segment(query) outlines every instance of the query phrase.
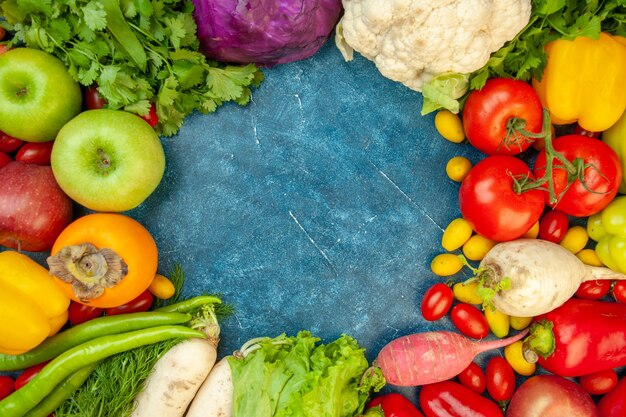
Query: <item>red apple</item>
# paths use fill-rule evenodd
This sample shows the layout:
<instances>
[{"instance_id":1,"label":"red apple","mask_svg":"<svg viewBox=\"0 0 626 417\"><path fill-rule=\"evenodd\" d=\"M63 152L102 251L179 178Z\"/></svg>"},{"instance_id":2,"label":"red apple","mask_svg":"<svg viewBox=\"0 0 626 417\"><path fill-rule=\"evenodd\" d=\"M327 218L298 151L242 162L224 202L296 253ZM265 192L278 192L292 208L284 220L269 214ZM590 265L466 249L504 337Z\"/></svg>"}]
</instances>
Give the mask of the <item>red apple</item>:
<instances>
[{"instance_id":1,"label":"red apple","mask_svg":"<svg viewBox=\"0 0 626 417\"><path fill-rule=\"evenodd\" d=\"M73 202L60 188L55 180L50 166L45 166L26 164L16 161L10 163L0 170L0 230L0 245L15 249L33 252L50 250L57 237L61 232L72 220Z\"/></svg>"},{"instance_id":2,"label":"red apple","mask_svg":"<svg viewBox=\"0 0 626 417\"><path fill-rule=\"evenodd\" d=\"M0 168L4 167L5 166L9 163L13 161L13 158L12 158L8 155L5 153L0 151Z\"/></svg>"}]
</instances>

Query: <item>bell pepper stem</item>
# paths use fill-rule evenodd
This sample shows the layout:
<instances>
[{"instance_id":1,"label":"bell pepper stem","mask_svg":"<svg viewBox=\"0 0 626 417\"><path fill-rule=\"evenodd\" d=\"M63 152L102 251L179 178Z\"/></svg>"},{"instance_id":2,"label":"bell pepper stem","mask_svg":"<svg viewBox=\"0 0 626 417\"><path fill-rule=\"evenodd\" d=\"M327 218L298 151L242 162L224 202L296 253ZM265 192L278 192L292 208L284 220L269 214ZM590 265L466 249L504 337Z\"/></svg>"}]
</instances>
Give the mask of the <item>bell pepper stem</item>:
<instances>
[{"instance_id":1,"label":"bell pepper stem","mask_svg":"<svg viewBox=\"0 0 626 417\"><path fill-rule=\"evenodd\" d=\"M552 355L555 349L555 337L553 331L553 322L543 319L531 325L529 336L523 341L523 357L530 363L535 363L540 355L544 359Z\"/></svg>"}]
</instances>

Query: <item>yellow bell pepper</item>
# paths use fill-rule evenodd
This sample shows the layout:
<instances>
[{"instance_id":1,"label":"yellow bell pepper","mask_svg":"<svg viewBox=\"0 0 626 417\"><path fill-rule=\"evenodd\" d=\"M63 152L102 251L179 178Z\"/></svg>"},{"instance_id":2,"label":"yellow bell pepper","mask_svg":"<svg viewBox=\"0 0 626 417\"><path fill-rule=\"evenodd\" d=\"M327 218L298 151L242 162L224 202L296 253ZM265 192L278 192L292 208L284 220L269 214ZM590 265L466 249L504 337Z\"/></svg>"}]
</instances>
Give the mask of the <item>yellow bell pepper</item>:
<instances>
[{"instance_id":1,"label":"yellow bell pepper","mask_svg":"<svg viewBox=\"0 0 626 417\"><path fill-rule=\"evenodd\" d=\"M576 122L587 131L600 132L609 128L617 121L626 108L626 38L601 32L599 39L594 40L586 37L577 37L574 41L558 39L546 45L547 63L541 81L533 80L533 86L538 93L544 108L548 109L554 124L567 124Z\"/></svg>"},{"instance_id":2,"label":"yellow bell pepper","mask_svg":"<svg viewBox=\"0 0 626 417\"><path fill-rule=\"evenodd\" d=\"M18 354L28 351L36 346L49 336L53 335L61 329L67 320L70 300L59 288L55 283L53 278L46 269L24 254L13 251L0 252L0 353L9 354Z\"/></svg>"}]
</instances>

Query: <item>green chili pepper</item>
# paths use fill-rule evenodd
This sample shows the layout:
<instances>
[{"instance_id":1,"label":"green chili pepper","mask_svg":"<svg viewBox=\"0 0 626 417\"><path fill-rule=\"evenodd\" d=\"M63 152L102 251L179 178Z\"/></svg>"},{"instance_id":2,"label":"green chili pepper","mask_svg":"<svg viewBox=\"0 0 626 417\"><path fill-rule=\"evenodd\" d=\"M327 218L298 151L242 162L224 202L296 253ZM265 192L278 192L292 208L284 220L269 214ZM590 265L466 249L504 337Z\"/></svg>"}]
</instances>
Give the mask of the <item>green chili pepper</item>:
<instances>
[{"instance_id":1,"label":"green chili pepper","mask_svg":"<svg viewBox=\"0 0 626 417\"><path fill-rule=\"evenodd\" d=\"M46 339L41 344L27 352L17 355L0 354L0 371L10 371L22 369L51 359L71 348L98 337L143 329L151 327L186 323L191 319L191 315L175 312L138 312L111 316L99 317L73 327Z\"/></svg>"},{"instance_id":2,"label":"green chili pepper","mask_svg":"<svg viewBox=\"0 0 626 417\"><path fill-rule=\"evenodd\" d=\"M118 353L124 352L139 347L174 338L205 338L204 333L180 325L169 325L156 327L96 338L70 349L58 356L50 362L32 379L25 385L4 399L0 401L0 417L22 417L31 410L56 388L55 387L65 379L82 368Z\"/></svg>"},{"instance_id":3,"label":"green chili pepper","mask_svg":"<svg viewBox=\"0 0 626 417\"><path fill-rule=\"evenodd\" d=\"M106 14L107 28L119 43L123 49L142 71L146 71L147 59L145 49L127 22L120 8L119 0L102 0L103 7Z\"/></svg>"},{"instance_id":4,"label":"green chili pepper","mask_svg":"<svg viewBox=\"0 0 626 417\"><path fill-rule=\"evenodd\" d=\"M82 368L71 375L60 384L47 396L37 405L24 415L24 417L47 417L52 413L68 398L79 388L80 388L100 362L96 362Z\"/></svg>"},{"instance_id":5,"label":"green chili pepper","mask_svg":"<svg viewBox=\"0 0 626 417\"><path fill-rule=\"evenodd\" d=\"M197 309L206 304L221 304L221 300L218 296L202 295L203 296L198 296L179 302L162 307L153 311L164 312L175 312L186 313L191 312Z\"/></svg>"}]
</instances>

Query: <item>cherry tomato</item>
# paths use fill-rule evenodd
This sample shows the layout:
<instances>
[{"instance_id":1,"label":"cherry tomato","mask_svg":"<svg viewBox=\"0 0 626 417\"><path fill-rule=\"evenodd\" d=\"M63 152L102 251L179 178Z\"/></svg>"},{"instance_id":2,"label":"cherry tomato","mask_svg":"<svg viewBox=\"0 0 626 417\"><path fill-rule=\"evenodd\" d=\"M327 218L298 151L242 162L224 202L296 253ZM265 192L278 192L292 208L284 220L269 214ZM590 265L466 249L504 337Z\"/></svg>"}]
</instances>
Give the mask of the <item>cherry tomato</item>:
<instances>
[{"instance_id":1,"label":"cherry tomato","mask_svg":"<svg viewBox=\"0 0 626 417\"><path fill-rule=\"evenodd\" d=\"M452 322L458 329L461 333L469 337L480 339L487 337L489 334L489 325L483 313L479 309L472 305L465 303L458 303L451 309L450 316Z\"/></svg>"},{"instance_id":2,"label":"cherry tomato","mask_svg":"<svg viewBox=\"0 0 626 417\"><path fill-rule=\"evenodd\" d=\"M423 417L423 413L420 413L410 400L401 394L397 393L388 393L390 394L381 395L374 398L367 404L367 408L375 407L380 405L384 413L385 417Z\"/></svg>"},{"instance_id":3,"label":"cherry tomato","mask_svg":"<svg viewBox=\"0 0 626 417\"><path fill-rule=\"evenodd\" d=\"M500 155L486 157L478 162L462 182L459 192L459 203L462 216L471 223L475 232L488 239L500 242L518 238L527 232L540 218L545 206L543 192L535 189L519 193L514 189L514 176L518 178L525 177L534 178L532 173L526 164L519 159L512 156Z\"/></svg>"},{"instance_id":4,"label":"cherry tomato","mask_svg":"<svg viewBox=\"0 0 626 417\"><path fill-rule=\"evenodd\" d=\"M86 305L72 300L68 309L69 320L72 325L77 325L88 321L101 316L105 309Z\"/></svg>"},{"instance_id":5,"label":"cherry tomato","mask_svg":"<svg viewBox=\"0 0 626 417\"><path fill-rule=\"evenodd\" d=\"M39 373L41 369L42 369L47 365L49 361L48 361L26 368L15 380L14 386L16 391L27 383Z\"/></svg>"},{"instance_id":6,"label":"cherry tomato","mask_svg":"<svg viewBox=\"0 0 626 417\"><path fill-rule=\"evenodd\" d=\"M516 377L513 368L506 359L500 356L493 356L488 362L485 373L487 390L492 399L498 402L506 401L510 400L515 390L516 384Z\"/></svg>"},{"instance_id":7,"label":"cherry tomato","mask_svg":"<svg viewBox=\"0 0 626 417\"><path fill-rule=\"evenodd\" d=\"M600 417L622 417L626 415L626 377L623 377L612 390L605 394L598 402L598 409Z\"/></svg>"},{"instance_id":8,"label":"cherry tomato","mask_svg":"<svg viewBox=\"0 0 626 417\"><path fill-rule=\"evenodd\" d=\"M453 113L448 110L440 110L435 116L434 122L437 130L442 137L454 143L461 143L465 138L464 132L461 119L458 115Z\"/></svg>"},{"instance_id":9,"label":"cherry tomato","mask_svg":"<svg viewBox=\"0 0 626 417\"><path fill-rule=\"evenodd\" d=\"M4 28L0 27L0 39L1 41L4 37L6 33L6 30Z\"/></svg>"},{"instance_id":10,"label":"cherry tomato","mask_svg":"<svg viewBox=\"0 0 626 417\"><path fill-rule=\"evenodd\" d=\"M83 98L86 106L89 110L102 108L107 105L107 101L100 94L96 85L92 85L85 88L83 92Z\"/></svg>"},{"instance_id":11,"label":"cherry tomato","mask_svg":"<svg viewBox=\"0 0 626 417\"><path fill-rule=\"evenodd\" d=\"M565 213L559 210L554 209L546 212L539 221L539 238L545 240L556 243L559 243L564 238L569 226L569 218Z\"/></svg>"},{"instance_id":12,"label":"cherry tomato","mask_svg":"<svg viewBox=\"0 0 626 417\"><path fill-rule=\"evenodd\" d=\"M0 400L4 399L5 398L15 391L14 380L10 376L4 375L0 375Z\"/></svg>"},{"instance_id":13,"label":"cherry tomato","mask_svg":"<svg viewBox=\"0 0 626 417\"><path fill-rule=\"evenodd\" d=\"M590 394L595 395L599 395L607 393L617 385L618 379L617 373L612 369L608 369L581 376L579 379L579 384Z\"/></svg>"},{"instance_id":14,"label":"cherry tomato","mask_svg":"<svg viewBox=\"0 0 626 417\"><path fill-rule=\"evenodd\" d=\"M10 156L3 152L0 152L0 168L1 168L13 161L13 160Z\"/></svg>"},{"instance_id":15,"label":"cherry tomato","mask_svg":"<svg viewBox=\"0 0 626 417\"><path fill-rule=\"evenodd\" d=\"M458 379L461 384L471 389L476 393L481 394L485 391L486 387L486 377L484 372L476 362L471 362L469 366L457 376Z\"/></svg>"},{"instance_id":16,"label":"cherry tomato","mask_svg":"<svg viewBox=\"0 0 626 417\"><path fill-rule=\"evenodd\" d=\"M422 301L421 311L424 318L429 321L433 321L438 320L447 314L452 304L454 298L452 289L447 285L443 283L436 283L425 291Z\"/></svg>"},{"instance_id":17,"label":"cherry tomato","mask_svg":"<svg viewBox=\"0 0 626 417\"><path fill-rule=\"evenodd\" d=\"M451 417L502 417L503 413L499 406L494 402L487 398L458 383L450 381L441 382L423 385L420 390L419 399L421 408L427 417L438 417L442 416Z\"/></svg>"},{"instance_id":18,"label":"cherry tomato","mask_svg":"<svg viewBox=\"0 0 626 417\"><path fill-rule=\"evenodd\" d=\"M489 155L497 154L514 155L524 151L533 143L534 139L529 137L528 133L536 134L541 133L543 124L543 109L538 95L531 85L523 81L505 78L492 78L487 81L482 89L472 91L467 98L463 111L463 123L465 134L472 145L481 151Z\"/></svg>"},{"instance_id":19,"label":"cherry tomato","mask_svg":"<svg viewBox=\"0 0 626 417\"><path fill-rule=\"evenodd\" d=\"M146 290L134 299L127 303L119 306L106 309L106 315L110 316L113 315L130 313L148 311L153 303L153 294L148 290Z\"/></svg>"},{"instance_id":20,"label":"cherry tomato","mask_svg":"<svg viewBox=\"0 0 626 417\"><path fill-rule=\"evenodd\" d=\"M620 303L626 303L626 281L620 280L619 281L615 281L612 289L612 293L615 300Z\"/></svg>"},{"instance_id":21,"label":"cherry tomato","mask_svg":"<svg viewBox=\"0 0 626 417\"><path fill-rule=\"evenodd\" d=\"M576 172L568 172L561 161L553 160L554 166L553 170L554 190L557 197L556 201L550 201L549 191L544 191L546 201L551 207L559 209L567 214L578 217L587 217L600 211L610 203L616 195L622 178L622 169L620 161L616 153L605 142L580 135L568 135L557 138L553 142L554 150L571 162L579 159L584 165L584 169L580 166L580 174L583 178L576 178ZM537 178L545 177L546 170L546 154L544 149L538 155L534 167L534 173Z\"/></svg>"},{"instance_id":22,"label":"cherry tomato","mask_svg":"<svg viewBox=\"0 0 626 417\"><path fill-rule=\"evenodd\" d=\"M580 126L578 123L576 123L573 130L573 134L590 137L591 138L599 138L601 134L601 132L592 132L588 131Z\"/></svg>"},{"instance_id":23,"label":"cherry tomato","mask_svg":"<svg viewBox=\"0 0 626 417\"><path fill-rule=\"evenodd\" d=\"M25 143L18 151L15 158L16 160L27 164L46 165L50 165L50 160L53 144L53 140L48 142L33 142Z\"/></svg>"},{"instance_id":24,"label":"cherry tomato","mask_svg":"<svg viewBox=\"0 0 626 417\"><path fill-rule=\"evenodd\" d=\"M141 116L150 126L154 128L158 123L158 117L156 113L156 109L154 105L151 105L149 111L146 115L142 116Z\"/></svg>"},{"instance_id":25,"label":"cherry tomato","mask_svg":"<svg viewBox=\"0 0 626 417\"><path fill-rule=\"evenodd\" d=\"M17 150L24 144L24 141L13 137L1 131L0 132L0 152L9 153L15 152Z\"/></svg>"},{"instance_id":26,"label":"cherry tomato","mask_svg":"<svg viewBox=\"0 0 626 417\"><path fill-rule=\"evenodd\" d=\"M591 300L595 300L600 299L607 295L611 289L612 284L612 280L592 280L581 283L578 289L575 294L578 298Z\"/></svg>"}]
</instances>

